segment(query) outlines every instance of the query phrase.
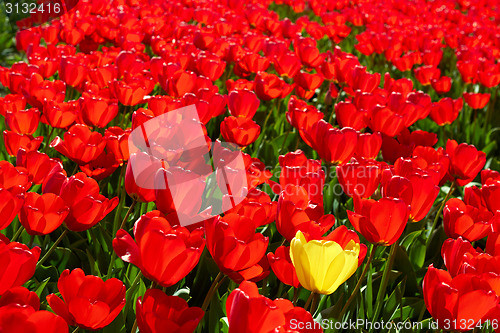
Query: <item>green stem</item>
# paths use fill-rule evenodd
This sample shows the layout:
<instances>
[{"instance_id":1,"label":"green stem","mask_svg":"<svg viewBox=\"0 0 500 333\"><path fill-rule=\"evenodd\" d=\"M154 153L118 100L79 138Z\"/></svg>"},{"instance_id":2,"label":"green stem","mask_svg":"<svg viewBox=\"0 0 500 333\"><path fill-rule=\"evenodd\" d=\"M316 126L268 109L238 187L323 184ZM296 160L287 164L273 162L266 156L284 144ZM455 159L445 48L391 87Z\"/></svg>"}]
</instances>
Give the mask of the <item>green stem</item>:
<instances>
[{"instance_id":1,"label":"green stem","mask_svg":"<svg viewBox=\"0 0 500 333\"><path fill-rule=\"evenodd\" d=\"M137 202L138 201L134 200L128 210L121 224L119 229L123 229L129 217Z\"/></svg>"},{"instance_id":2,"label":"green stem","mask_svg":"<svg viewBox=\"0 0 500 333\"><path fill-rule=\"evenodd\" d=\"M341 311L341 312L338 318L341 320L346 312L349 308L350 305L354 299L357 295L368 271L375 254L377 246L372 244L371 247L371 252L359 279L352 293Z\"/></svg>"},{"instance_id":3,"label":"green stem","mask_svg":"<svg viewBox=\"0 0 500 333\"><path fill-rule=\"evenodd\" d=\"M11 240L13 242L17 240L18 238L22 233L25 229L21 224L18 229L14 235L13 236Z\"/></svg>"},{"instance_id":4,"label":"green stem","mask_svg":"<svg viewBox=\"0 0 500 333\"><path fill-rule=\"evenodd\" d=\"M131 333L135 333L137 330L138 324L137 319L135 319L131 332Z\"/></svg>"},{"instance_id":5,"label":"green stem","mask_svg":"<svg viewBox=\"0 0 500 333\"><path fill-rule=\"evenodd\" d=\"M315 293L311 291L311 292L304 306L304 309L307 310L308 310L309 307L311 303L313 298L314 298Z\"/></svg>"},{"instance_id":6,"label":"green stem","mask_svg":"<svg viewBox=\"0 0 500 333\"><path fill-rule=\"evenodd\" d=\"M54 127L51 127L51 129L47 138L47 141L44 149L44 153L46 153L50 144L51 140L50 140L53 133L55 129Z\"/></svg>"},{"instance_id":7,"label":"green stem","mask_svg":"<svg viewBox=\"0 0 500 333\"><path fill-rule=\"evenodd\" d=\"M74 333L75 333L79 331L80 329L80 327L78 326L71 332Z\"/></svg>"},{"instance_id":8,"label":"green stem","mask_svg":"<svg viewBox=\"0 0 500 333\"><path fill-rule=\"evenodd\" d=\"M455 182L452 182L452 183L445 198L442 202L437 212L430 231L429 232L427 236L426 243L426 248L428 248L432 234L436 228L438 220L443 210L446 203L453 192L455 188Z\"/></svg>"},{"instance_id":9,"label":"green stem","mask_svg":"<svg viewBox=\"0 0 500 333\"><path fill-rule=\"evenodd\" d=\"M377 321L380 313L382 309L382 305L384 300L388 282L389 276L391 271L395 256L397 246L398 246L396 241L391 247L388 259L384 270L380 287L377 296L375 313L373 317L373 322Z\"/></svg>"},{"instance_id":10,"label":"green stem","mask_svg":"<svg viewBox=\"0 0 500 333\"><path fill-rule=\"evenodd\" d=\"M205 298L201 308L204 312L206 311L215 292L224 280L225 280L226 276L221 272L218 273L218 274L212 283L212 284Z\"/></svg>"},{"instance_id":11,"label":"green stem","mask_svg":"<svg viewBox=\"0 0 500 333\"><path fill-rule=\"evenodd\" d=\"M70 231L67 229L65 229L59 237L54 243L44 256L40 259L36 265L36 268L40 267L48 258L56 248L57 246L68 233Z\"/></svg>"}]
</instances>

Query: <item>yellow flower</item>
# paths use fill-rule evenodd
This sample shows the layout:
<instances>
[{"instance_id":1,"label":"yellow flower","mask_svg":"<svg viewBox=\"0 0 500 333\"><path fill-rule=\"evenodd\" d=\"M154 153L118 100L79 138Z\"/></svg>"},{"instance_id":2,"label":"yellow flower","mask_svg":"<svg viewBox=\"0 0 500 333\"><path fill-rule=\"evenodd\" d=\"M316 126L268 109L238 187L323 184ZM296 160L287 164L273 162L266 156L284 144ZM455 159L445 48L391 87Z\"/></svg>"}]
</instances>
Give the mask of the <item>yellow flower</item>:
<instances>
[{"instance_id":1,"label":"yellow flower","mask_svg":"<svg viewBox=\"0 0 500 333\"><path fill-rule=\"evenodd\" d=\"M298 279L303 287L313 292L327 295L332 293L343 283L354 274L358 266L358 258L361 245L353 240L351 240L344 249L337 243L333 241L321 240L312 240L307 242L302 232L298 231L295 237L291 240L290 253L291 259L296 271Z\"/></svg>"}]
</instances>

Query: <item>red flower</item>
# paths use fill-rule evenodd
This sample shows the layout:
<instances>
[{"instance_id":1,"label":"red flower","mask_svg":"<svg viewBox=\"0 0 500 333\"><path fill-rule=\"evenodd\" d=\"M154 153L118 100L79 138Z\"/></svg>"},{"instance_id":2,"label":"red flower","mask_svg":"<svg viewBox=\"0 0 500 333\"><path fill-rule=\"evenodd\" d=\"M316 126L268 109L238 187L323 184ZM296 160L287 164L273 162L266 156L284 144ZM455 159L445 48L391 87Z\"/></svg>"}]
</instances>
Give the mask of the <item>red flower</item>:
<instances>
[{"instance_id":1,"label":"red flower","mask_svg":"<svg viewBox=\"0 0 500 333\"><path fill-rule=\"evenodd\" d=\"M160 290L156 289L148 289L143 296L138 298L136 304L136 310L137 322L140 332L149 333L165 332L166 331L174 333L189 333L193 332L204 315L204 311L198 307L189 307L186 301L177 296L168 296Z\"/></svg>"},{"instance_id":2,"label":"red flower","mask_svg":"<svg viewBox=\"0 0 500 333\"><path fill-rule=\"evenodd\" d=\"M99 277L91 275L86 276L82 269L77 268L71 272L67 269L63 271L58 281L58 288L63 300L54 294L47 295L47 301L54 312L64 318L69 325L76 325L82 328L90 330L99 330L110 324L118 315L124 306L126 301L125 297L126 289L122 281L115 278L111 278L104 281Z\"/></svg>"},{"instance_id":3,"label":"red flower","mask_svg":"<svg viewBox=\"0 0 500 333\"><path fill-rule=\"evenodd\" d=\"M63 81L70 86L75 87L81 84L87 77L87 65L81 62L86 59L83 57L78 57L74 56L72 57L66 56L62 56L59 69L59 75L62 81Z\"/></svg>"},{"instance_id":4,"label":"red flower","mask_svg":"<svg viewBox=\"0 0 500 333\"><path fill-rule=\"evenodd\" d=\"M121 165L129 159L129 154L128 139L131 133L131 129L123 129L119 127L110 127L105 130L104 136L106 141L106 149L112 153L120 164Z\"/></svg>"},{"instance_id":5,"label":"red flower","mask_svg":"<svg viewBox=\"0 0 500 333\"><path fill-rule=\"evenodd\" d=\"M43 193L53 193L59 195L70 209L69 213L65 220L65 224L70 230L79 232L89 229L99 222L118 205L118 198L116 197L109 199L99 193L99 186L95 180L86 176L85 174L80 172L68 178L62 173L56 170L49 175L45 180L42 187Z\"/></svg>"},{"instance_id":6,"label":"red flower","mask_svg":"<svg viewBox=\"0 0 500 333\"><path fill-rule=\"evenodd\" d=\"M322 202L318 203L312 202L309 195L304 187L289 184L281 191L278 203L276 224L278 232L289 241L294 238L298 230L308 233L313 238L319 238L329 229L335 224L335 216L328 214L324 216Z\"/></svg>"},{"instance_id":7,"label":"red flower","mask_svg":"<svg viewBox=\"0 0 500 333\"><path fill-rule=\"evenodd\" d=\"M450 124L457 118L459 114L463 107L463 100L461 99L454 100L448 97L443 98L437 102L433 103L431 108L430 115L431 119L435 122L440 126Z\"/></svg>"},{"instance_id":8,"label":"red flower","mask_svg":"<svg viewBox=\"0 0 500 333\"><path fill-rule=\"evenodd\" d=\"M453 198L446 202L443 212L443 224L445 232L448 237L455 238L462 237L472 242L483 238L491 232L491 225L490 221L493 216L493 214L487 211L482 211L471 205L466 205L461 199Z\"/></svg>"},{"instance_id":9,"label":"red flower","mask_svg":"<svg viewBox=\"0 0 500 333\"><path fill-rule=\"evenodd\" d=\"M235 143L241 147L245 147L252 143L256 141L260 134L260 126L256 123L250 118L247 118L230 116L224 119L221 124L221 133L224 139L228 142Z\"/></svg>"},{"instance_id":10,"label":"red flower","mask_svg":"<svg viewBox=\"0 0 500 333\"><path fill-rule=\"evenodd\" d=\"M252 273L252 267L258 265L261 260L264 256L268 245L268 238L259 233L255 232L256 227L253 221L245 216L230 213L221 218L216 218L205 220L205 228L207 243L207 248L221 271L229 275L233 279L232 273L239 273L240 278L246 275L245 280L256 279L261 277L262 271L258 270L256 276L249 276L244 272L248 270Z\"/></svg>"},{"instance_id":11,"label":"red flower","mask_svg":"<svg viewBox=\"0 0 500 333\"><path fill-rule=\"evenodd\" d=\"M86 125L76 124L71 127L68 131L64 133L64 140L57 136L51 143L50 146L54 148L59 152L79 164L86 164L98 157L104 150L106 143L101 134L97 132L92 132Z\"/></svg>"},{"instance_id":12,"label":"red flower","mask_svg":"<svg viewBox=\"0 0 500 333\"><path fill-rule=\"evenodd\" d=\"M84 122L88 125L102 128L107 126L109 122L113 120L117 115L119 110L118 108L118 104L116 100L110 100L98 97L84 92L79 100L81 109L81 115Z\"/></svg>"},{"instance_id":13,"label":"red flower","mask_svg":"<svg viewBox=\"0 0 500 333\"><path fill-rule=\"evenodd\" d=\"M485 284L480 277L469 274L461 274L453 279L447 271L437 269L430 265L423 281L423 288L424 300L427 308L442 329L451 329L455 331L467 331L475 327L478 322L494 318L492 314L498 303L498 298L492 290L485 289ZM445 322L450 322L451 326L445 328Z\"/></svg>"},{"instance_id":14,"label":"red flower","mask_svg":"<svg viewBox=\"0 0 500 333\"><path fill-rule=\"evenodd\" d=\"M10 288L23 285L26 282L33 276L41 251L39 247L35 247L30 250L26 245L15 242L10 242L8 238L0 234L0 295L2 295Z\"/></svg>"},{"instance_id":15,"label":"red flower","mask_svg":"<svg viewBox=\"0 0 500 333\"><path fill-rule=\"evenodd\" d=\"M5 121L9 129L16 133L21 134L25 134L32 135L36 131L39 124L40 118L40 111L36 108L29 108L31 109L7 112L5 117Z\"/></svg>"},{"instance_id":16,"label":"red flower","mask_svg":"<svg viewBox=\"0 0 500 333\"><path fill-rule=\"evenodd\" d=\"M321 326L313 321L312 315L301 307L294 307L292 303L288 300L284 299L271 300L258 293L258 289L254 282L243 281L229 296L226 302L226 311L228 319L229 329L229 333L238 333L242 332L251 333L286 332L296 330L293 323L301 323L307 328L311 327L313 329L298 330L301 332L322 332Z\"/></svg>"},{"instance_id":17,"label":"red flower","mask_svg":"<svg viewBox=\"0 0 500 333\"><path fill-rule=\"evenodd\" d=\"M231 91L228 96L228 104L229 110L232 116L238 117L253 118L259 106L260 102L254 92L246 89L237 89Z\"/></svg>"},{"instance_id":18,"label":"red flower","mask_svg":"<svg viewBox=\"0 0 500 333\"><path fill-rule=\"evenodd\" d=\"M348 210L348 216L350 221L354 228L366 238L369 242L386 246L390 245L397 241L403 232L407 222L409 214L409 207L403 200L394 198L385 197L377 201L370 199L361 199L358 195L354 195L354 212Z\"/></svg>"},{"instance_id":19,"label":"red flower","mask_svg":"<svg viewBox=\"0 0 500 333\"><path fill-rule=\"evenodd\" d=\"M470 93L464 92L463 95L465 101L471 108L476 109L481 109L485 107L488 103L490 99L491 94L487 93Z\"/></svg>"},{"instance_id":20,"label":"red flower","mask_svg":"<svg viewBox=\"0 0 500 333\"><path fill-rule=\"evenodd\" d=\"M282 80L277 76L273 74L269 74L265 72L260 72L256 74L255 83L255 92L259 98L266 101L281 97L282 98L286 97L291 91L291 87Z\"/></svg>"},{"instance_id":21,"label":"red flower","mask_svg":"<svg viewBox=\"0 0 500 333\"><path fill-rule=\"evenodd\" d=\"M465 143L458 144L455 140L448 140L446 146L446 152L450 158L450 165L449 174L457 181L458 185L463 186L471 182L475 178L486 162L486 155L483 151L478 151L473 145L469 145Z\"/></svg>"},{"instance_id":22,"label":"red flower","mask_svg":"<svg viewBox=\"0 0 500 333\"><path fill-rule=\"evenodd\" d=\"M41 136L35 138L30 135L24 135L20 134L10 131L5 130L3 133L4 142L7 153L11 156L15 156L20 148L23 148L27 150L37 150L40 146L44 138Z\"/></svg>"},{"instance_id":23,"label":"red flower","mask_svg":"<svg viewBox=\"0 0 500 333\"><path fill-rule=\"evenodd\" d=\"M442 76L442 77L435 79L431 79L431 84L435 91L439 94L444 94L451 90L452 80L451 78L446 76Z\"/></svg>"},{"instance_id":24,"label":"red flower","mask_svg":"<svg viewBox=\"0 0 500 333\"><path fill-rule=\"evenodd\" d=\"M39 311L40 305L40 301L36 293L30 291L23 287L14 287L4 293L0 301L0 329L3 332L23 332L44 333L49 331L53 333L68 333L68 326L64 319L48 311L43 310Z\"/></svg>"},{"instance_id":25,"label":"red flower","mask_svg":"<svg viewBox=\"0 0 500 333\"><path fill-rule=\"evenodd\" d=\"M439 193L439 187L435 185L434 179L430 176L422 173L413 173L403 177L399 176L394 176L385 183L382 188L382 192L384 196L399 198L403 199L410 207L410 213L409 217L411 222L417 222L422 220L428 213L432 207Z\"/></svg>"},{"instance_id":26,"label":"red flower","mask_svg":"<svg viewBox=\"0 0 500 333\"><path fill-rule=\"evenodd\" d=\"M382 173L382 166L375 162L369 160L361 159L357 160L353 158L350 163L345 164L341 166L337 166L336 171L339 183L342 187L342 190L349 196L353 198L355 191L363 198L367 198L371 196L379 186Z\"/></svg>"},{"instance_id":27,"label":"red flower","mask_svg":"<svg viewBox=\"0 0 500 333\"><path fill-rule=\"evenodd\" d=\"M134 232L135 242L125 230L121 229L117 232L116 237L113 241L113 247L118 256L124 260L140 268L144 276L165 287L173 285L183 278L197 265L205 244L202 229L196 229L190 233L185 227L173 226L163 217L159 211L151 211L140 217L134 225Z\"/></svg>"},{"instance_id":28,"label":"red flower","mask_svg":"<svg viewBox=\"0 0 500 333\"><path fill-rule=\"evenodd\" d=\"M300 284L294 267L291 261L290 255L290 251L289 247L281 246L276 249L274 255L271 251L267 254L267 258L272 269L274 273L281 282L288 285L298 288Z\"/></svg>"},{"instance_id":29,"label":"red flower","mask_svg":"<svg viewBox=\"0 0 500 333\"><path fill-rule=\"evenodd\" d=\"M330 124L323 120L319 120L309 131L304 132L308 140L308 141L312 143L312 148L316 150L319 156L329 164L338 165L348 162L355 152L356 148L358 135L356 131L351 128L345 128L341 129L335 128Z\"/></svg>"},{"instance_id":30,"label":"red flower","mask_svg":"<svg viewBox=\"0 0 500 333\"><path fill-rule=\"evenodd\" d=\"M382 146L383 141L381 133L362 133L358 135L356 151L356 155L363 158L375 160L378 155Z\"/></svg>"},{"instance_id":31,"label":"red flower","mask_svg":"<svg viewBox=\"0 0 500 333\"><path fill-rule=\"evenodd\" d=\"M78 101L73 101L63 102L59 103L55 101L50 100L45 103L41 121L55 128L66 128L73 124L77 119L78 114L80 110L78 105Z\"/></svg>"},{"instance_id":32,"label":"red flower","mask_svg":"<svg viewBox=\"0 0 500 333\"><path fill-rule=\"evenodd\" d=\"M29 175L32 177L32 182L35 184L42 184L47 175L53 170L56 169L59 171L63 171L63 166L61 161L56 158L51 158L47 155L43 153L36 150L27 151L21 147L18 151L16 161L16 165L27 169Z\"/></svg>"},{"instance_id":33,"label":"red flower","mask_svg":"<svg viewBox=\"0 0 500 333\"><path fill-rule=\"evenodd\" d=\"M47 193L42 195L32 192L28 192L25 197L25 201L19 215L19 222L25 227L28 234L33 235L45 235L50 233L59 227L63 222L69 212L69 207L66 206L64 200L58 196L52 193Z\"/></svg>"}]
</instances>

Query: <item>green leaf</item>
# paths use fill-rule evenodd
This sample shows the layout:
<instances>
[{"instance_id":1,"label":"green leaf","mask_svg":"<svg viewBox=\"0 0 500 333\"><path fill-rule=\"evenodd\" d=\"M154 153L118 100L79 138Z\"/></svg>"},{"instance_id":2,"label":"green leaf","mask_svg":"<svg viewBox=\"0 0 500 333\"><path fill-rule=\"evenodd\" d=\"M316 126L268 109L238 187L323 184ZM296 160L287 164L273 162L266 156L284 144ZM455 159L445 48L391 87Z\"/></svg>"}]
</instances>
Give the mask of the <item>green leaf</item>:
<instances>
[{"instance_id":1,"label":"green leaf","mask_svg":"<svg viewBox=\"0 0 500 333\"><path fill-rule=\"evenodd\" d=\"M409 250L409 258L411 263L415 269L416 270L418 270L422 268L424 264L425 260L426 250L426 243L422 236L414 239L414 241L412 245Z\"/></svg>"},{"instance_id":2,"label":"green leaf","mask_svg":"<svg viewBox=\"0 0 500 333\"><path fill-rule=\"evenodd\" d=\"M35 291L39 298L41 298L42 293L46 286L49 281L50 281L50 277L47 278L41 282Z\"/></svg>"}]
</instances>

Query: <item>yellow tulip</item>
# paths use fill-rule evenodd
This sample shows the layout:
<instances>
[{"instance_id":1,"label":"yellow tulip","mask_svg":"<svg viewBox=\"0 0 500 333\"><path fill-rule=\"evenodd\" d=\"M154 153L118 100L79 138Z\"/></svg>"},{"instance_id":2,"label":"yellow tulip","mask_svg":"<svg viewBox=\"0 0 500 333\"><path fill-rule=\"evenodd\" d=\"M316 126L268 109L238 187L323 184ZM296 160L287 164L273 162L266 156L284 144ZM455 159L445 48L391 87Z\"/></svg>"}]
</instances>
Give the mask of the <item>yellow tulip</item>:
<instances>
[{"instance_id":1,"label":"yellow tulip","mask_svg":"<svg viewBox=\"0 0 500 333\"><path fill-rule=\"evenodd\" d=\"M344 250L338 243L333 241L321 240L312 240L308 242L299 230L291 242L290 253L291 259L296 271L299 282L305 288L313 292L327 295L332 293L343 283L354 274L358 266L358 258L360 250L360 244L352 240L347 245Z\"/></svg>"}]
</instances>

